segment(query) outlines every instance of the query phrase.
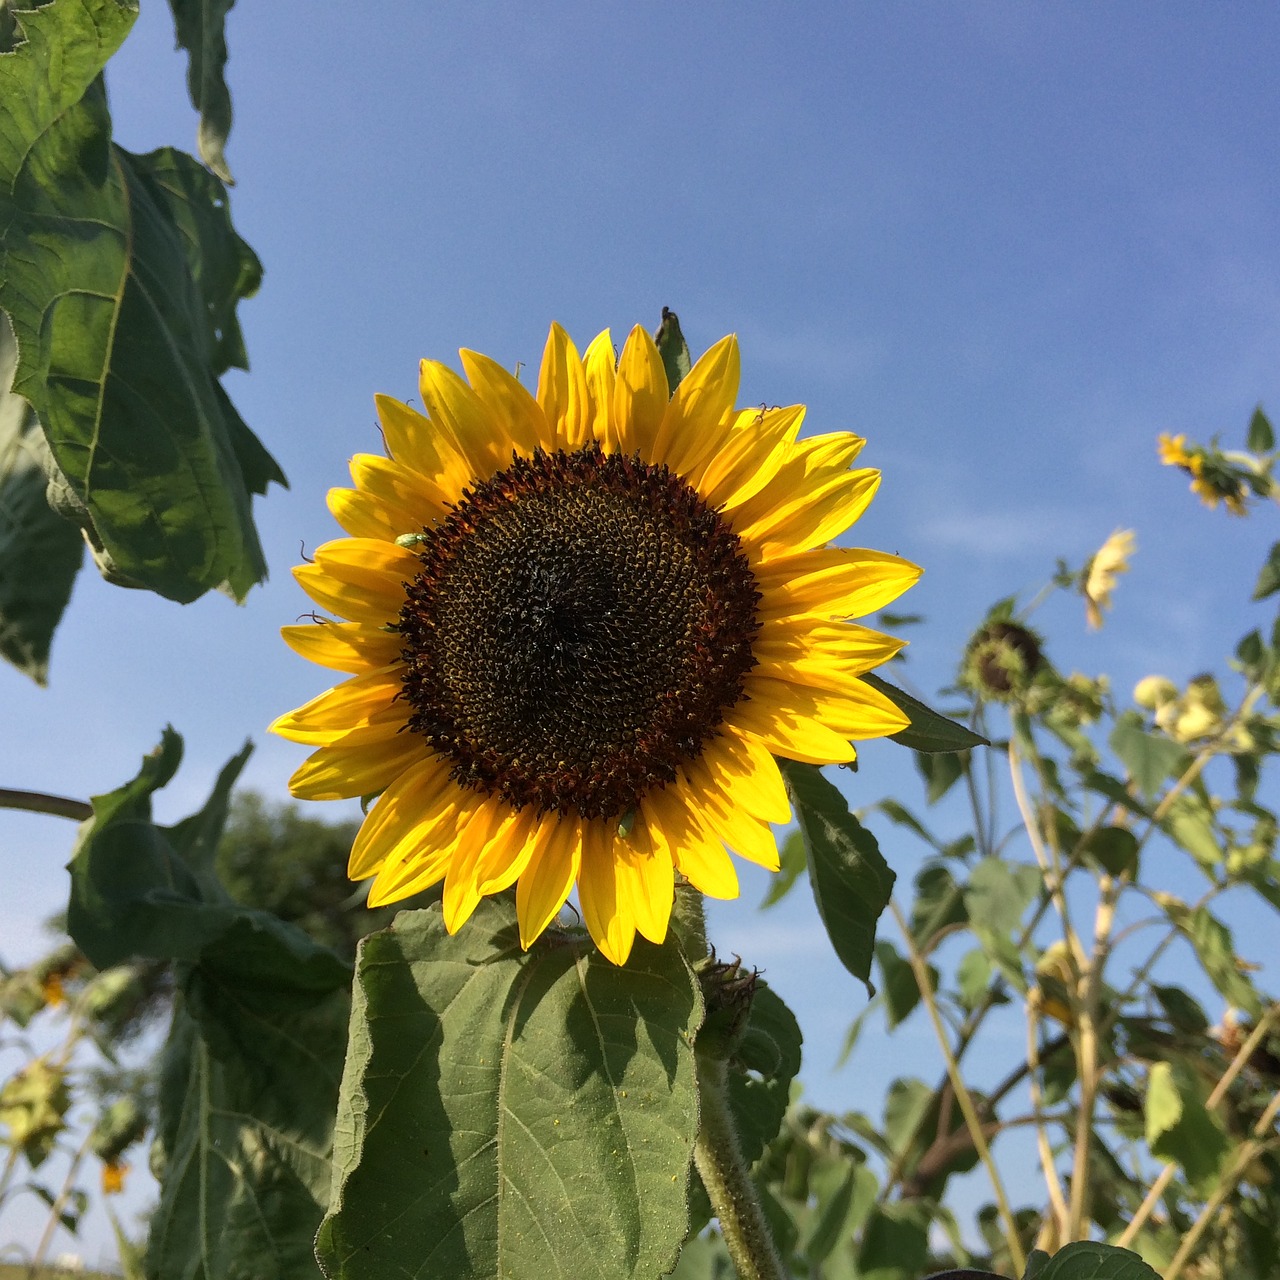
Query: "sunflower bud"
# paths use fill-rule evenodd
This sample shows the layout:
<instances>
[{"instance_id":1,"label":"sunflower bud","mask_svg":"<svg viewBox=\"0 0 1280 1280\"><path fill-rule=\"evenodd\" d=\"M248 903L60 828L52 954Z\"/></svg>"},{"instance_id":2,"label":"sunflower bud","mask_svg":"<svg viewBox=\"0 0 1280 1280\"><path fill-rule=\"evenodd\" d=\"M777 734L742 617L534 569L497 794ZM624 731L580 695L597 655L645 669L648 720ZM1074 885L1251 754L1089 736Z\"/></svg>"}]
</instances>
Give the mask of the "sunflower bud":
<instances>
[{"instance_id":1,"label":"sunflower bud","mask_svg":"<svg viewBox=\"0 0 1280 1280\"><path fill-rule=\"evenodd\" d=\"M967 648L960 681L983 697L1001 701L1013 701L1025 694L1032 681L1045 665L1040 638L1034 632L1018 623L1007 621L989 621L973 636Z\"/></svg>"},{"instance_id":2,"label":"sunflower bud","mask_svg":"<svg viewBox=\"0 0 1280 1280\"><path fill-rule=\"evenodd\" d=\"M1155 711L1167 704L1175 701L1178 695L1177 689L1173 682L1164 676L1151 675L1140 680L1134 688L1133 697L1136 704L1146 709Z\"/></svg>"}]
</instances>

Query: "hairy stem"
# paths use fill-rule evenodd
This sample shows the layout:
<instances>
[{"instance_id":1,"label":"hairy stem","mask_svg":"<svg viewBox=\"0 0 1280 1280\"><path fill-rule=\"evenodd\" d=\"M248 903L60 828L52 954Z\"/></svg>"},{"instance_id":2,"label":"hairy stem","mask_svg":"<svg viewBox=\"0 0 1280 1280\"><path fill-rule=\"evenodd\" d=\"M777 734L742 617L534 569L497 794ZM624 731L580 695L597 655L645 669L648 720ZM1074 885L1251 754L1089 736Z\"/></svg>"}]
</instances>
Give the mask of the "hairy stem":
<instances>
[{"instance_id":1,"label":"hairy stem","mask_svg":"<svg viewBox=\"0 0 1280 1280\"><path fill-rule=\"evenodd\" d=\"M722 1057L699 1053L698 1057L700 1120L694 1158L739 1280L786 1280L786 1274L766 1222L756 1188L741 1152L736 1129L728 1104L725 1061Z\"/></svg>"}]
</instances>

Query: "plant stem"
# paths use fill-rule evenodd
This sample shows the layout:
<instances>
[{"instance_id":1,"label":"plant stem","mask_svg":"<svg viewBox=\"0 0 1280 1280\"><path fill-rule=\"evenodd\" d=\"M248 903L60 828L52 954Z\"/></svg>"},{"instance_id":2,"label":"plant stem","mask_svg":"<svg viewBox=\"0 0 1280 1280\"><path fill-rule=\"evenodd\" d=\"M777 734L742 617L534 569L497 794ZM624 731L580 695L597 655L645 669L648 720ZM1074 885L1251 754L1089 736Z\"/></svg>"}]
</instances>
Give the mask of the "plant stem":
<instances>
[{"instance_id":1,"label":"plant stem","mask_svg":"<svg viewBox=\"0 0 1280 1280\"><path fill-rule=\"evenodd\" d=\"M0 808L5 808L42 813L71 819L77 821L84 821L93 817L93 807L84 801L38 792L0 788Z\"/></svg>"},{"instance_id":2,"label":"plant stem","mask_svg":"<svg viewBox=\"0 0 1280 1280\"><path fill-rule=\"evenodd\" d=\"M693 1158L710 1200L739 1280L786 1280L786 1274L766 1222L755 1186L743 1157L727 1096L725 1059L700 1052L698 1059L700 1114L699 1130Z\"/></svg>"},{"instance_id":3,"label":"plant stem","mask_svg":"<svg viewBox=\"0 0 1280 1280\"><path fill-rule=\"evenodd\" d=\"M1019 1239L1017 1224L1008 1200L1001 1177L992 1157L975 1104L960 1074L958 1064L951 1051L946 1027L939 1012L925 962L910 933L897 901L891 901L890 907L906 941L908 957L922 1000L928 1011L946 1066L951 1085L975 1148L988 1173L1005 1231L1006 1241L1015 1270L1020 1274L1026 1269L1026 1256Z\"/></svg>"},{"instance_id":4,"label":"plant stem","mask_svg":"<svg viewBox=\"0 0 1280 1280\"><path fill-rule=\"evenodd\" d=\"M1041 1061L1039 1049L1039 1016L1035 1007L1028 1003L1027 1016L1027 1046L1028 1084L1033 1110L1038 1148L1047 1190L1052 1208L1055 1236L1053 1246L1060 1244L1068 1238L1066 1234L1069 1215L1066 1197L1054 1158L1044 1118L1042 1092L1039 1080Z\"/></svg>"},{"instance_id":5,"label":"plant stem","mask_svg":"<svg viewBox=\"0 0 1280 1280\"><path fill-rule=\"evenodd\" d=\"M93 1137L92 1130L86 1137L72 1159L62 1186L50 1207L50 1211L43 1233L31 1260L29 1274L33 1279L41 1274L43 1261L57 1229L61 1224L61 1216L63 1208L70 1195L74 1181L84 1157L88 1152Z\"/></svg>"}]
</instances>

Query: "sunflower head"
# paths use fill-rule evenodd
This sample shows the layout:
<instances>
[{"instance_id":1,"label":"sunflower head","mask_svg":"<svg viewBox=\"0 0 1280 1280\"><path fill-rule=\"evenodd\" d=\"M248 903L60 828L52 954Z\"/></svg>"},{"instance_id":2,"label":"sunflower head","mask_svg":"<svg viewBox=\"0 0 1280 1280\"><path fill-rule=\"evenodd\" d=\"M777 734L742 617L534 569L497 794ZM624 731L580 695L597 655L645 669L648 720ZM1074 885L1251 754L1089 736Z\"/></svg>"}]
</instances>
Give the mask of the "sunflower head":
<instances>
[{"instance_id":1,"label":"sunflower head","mask_svg":"<svg viewBox=\"0 0 1280 1280\"><path fill-rule=\"evenodd\" d=\"M1005 619L993 619L984 624L969 641L961 670L960 682L982 697L997 701L1015 701L1025 696L1035 678L1045 666L1041 639L1035 632L1019 623Z\"/></svg>"},{"instance_id":2,"label":"sunflower head","mask_svg":"<svg viewBox=\"0 0 1280 1280\"><path fill-rule=\"evenodd\" d=\"M902 642L849 621L892 602L920 573L895 555L830 545L868 506L880 475L851 466L864 441L846 432L800 441L803 407L737 410L738 346L730 336L705 353L672 394L656 343L637 326L617 358L607 330L581 356L562 329L552 326L535 395L487 356L462 351L464 378L438 362L421 364L422 413L386 396L376 400L388 456L356 455L352 487L332 490L329 507L348 536L322 546L295 576L333 620L283 630L298 653L349 677L271 727L316 749L290 780L295 796L320 799L379 794L350 854L352 878L374 877L369 904L393 902L443 880L444 923L457 930L483 896L514 887L525 947L552 922L575 886L585 925L606 956L623 963L637 933L657 942L665 937L677 874L713 897L736 897L738 880L728 850L775 870L779 857L771 826L791 817L775 755L821 764L853 761L852 740L892 734L906 725L900 710L859 677L897 652Z\"/></svg>"}]
</instances>

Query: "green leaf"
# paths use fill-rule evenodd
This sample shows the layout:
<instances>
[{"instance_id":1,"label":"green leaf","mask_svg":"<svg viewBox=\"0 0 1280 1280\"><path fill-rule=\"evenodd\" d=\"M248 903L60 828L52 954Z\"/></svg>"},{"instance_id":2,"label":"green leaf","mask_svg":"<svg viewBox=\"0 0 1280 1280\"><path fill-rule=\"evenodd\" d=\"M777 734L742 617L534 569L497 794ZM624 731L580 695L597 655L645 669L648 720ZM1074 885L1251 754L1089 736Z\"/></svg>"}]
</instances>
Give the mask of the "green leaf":
<instances>
[{"instance_id":1,"label":"green leaf","mask_svg":"<svg viewBox=\"0 0 1280 1280\"><path fill-rule=\"evenodd\" d=\"M1213 811L1201 796L1189 791L1176 797L1161 822L1161 827L1178 845L1189 853L1205 871L1212 871L1223 863L1226 853L1215 826Z\"/></svg>"},{"instance_id":2,"label":"green leaf","mask_svg":"<svg viewBox=\"0 0 1280 1280\"><path fill-rule=\"evenodd\" d=\"M917 751L915 755L916 765L926 782L926 793L927 803L932 805L938 802L963 775L964 767L960 754L952 752L939 752L933 753Z\"/></svg>"},{"instance_id":3,"label":"green leaf","mask_svg":"<svg viewBox=\"0 0 1280 1280\"><path fill-rule=\"evenodd\" d=\"M41 685L46 684L51 640L67 603L83 556L83 541L77 529L51 509L46 498L48 449L33 410L23 398L9 390L16 367L17 350L10 324L0 312L0 655Z\"/></svg>"},{"instance_id":4,"label":"green leaf","mask_svg":"<svg viewBox=\"0 0 1280 1280\"><path fill-rule=\"evenodd\" d=\"M655 343L661 356L667 377L669 391L673 396L682 379L691 371L691 357L687 343L682 333L677 315L664 305L660 327L655 335Z\"/></svg>"},{"instance_id":5,"label":"green leaf","mask_svg":"<svg viewBox=\"0 0 1280 1280\"><path fill-rule=\"evenodd\" d=\"M886 696L912 721L909 727L891 736L893 741L921 752L955 752L990 744L987 739L967 728L941 715L910 695L873 673L866 673L860 678Z\"/></svg>"},{"instance_id":6,"label":"green leaf","mask_svg":"<svg viewBox=\"0 0 1280 1280\"><path fill-rule=\"evenodd\" d=\"M349 1055L339 1103L333 1204L316 1241L324 1274L349 1280L404 1275L474 1276L656 1276L673 1268L686 1225L686 1187L697 1123L697 1096L692 1040L703 1014L696 983L676 949L639 943L625 968L563 938L548 938L527 953L520 950L514 905L508 899L486 899L456 937L445 932L439 908L400 914L392 928L364 939L359 953Z\"/></svg>"},{"instance_id":7,"label":"green leaf","mask_svg":"<svg viewBox=\"0 0 1280 1280\"><path fill-rule=\"evenodd\" d=\"M957 966L955 976L961 1004L967 1010L974 1010L985 998L990 986L993 970L990 958L982 948L975 948L964 955Z\"/></svg>"},{"instance_id":8,"label":"green leaf","mask_svg":"<svg viewBox=\"0 0 1280 1280\"><path fill-rule=\"evenodd\" d=\"M1150 1070L1144 1102L1145 1137L1153 1155L1162 1160L1175 1162L1181 1166L1190 1182L1204 1194L1211 1190L1231 1146L1230 1139L1205 1105L1206 1094L1193 1067L1182 1061L1156 1062Z\"/></svg>"},{"instance_id":9,"label":"green leaf","mask_svg":"<svg viewBox=\"0 0 1280 1280\"><path fill-rule=\"evenodd\" d=\"M225 19L235 0L169 0L174 19L178 46L189 51L187 82L191 103L200 114L197 138L201 160L224 182L230 184L234 181L225 160L225 146L232 123L231 100L224 73L227 56L225 36Z\"/></svg>"},{"instance_id":10,"label":"green leaf","mask_svg":"<svg viewBox=\"0 0 1280 1280\"><path fill-rule=\"evenodd\" d=\"M216 586L240 599L267 571L252 519L250 495L283 478L277 466L240 418L217 379L230 364L245 364L235 305L257 288L261 267L231 226L224 186L191 158L167 149L139 157L113 146L101 69L130 28L137 6L112 0L85 0L20 12L26 42L0 61L0 95L8 106L0 136L0 304L12 321L20 352L14 389L33 405L53 454L55 506L81 523L103 575L186 603Z\"/></svg>"},{"instance_id":11,"label":"green leaf","mask_svg":"<svg viewBox=\"0 0 1280 1280\"><path fill-rule=\"evenodd\" d=\"M1066 1246L1055 1254L1052 1259L1034 1272L1035 1280L1160 1280L1159 1275L1134 1252L1114 1246L1091 1242L1076 1242Z\"/></svg>"},{"instance_id":12,"label":"green leaf","mask_svg":"<svg viewBox=\"0 0 1280 1280\"><path fill-rule=\"evenodd\" d=\"M927 862L917 874L915 882L916 896L911 908L910 921L911 935L922 952L930 950L940 932L954 925L968 923L968 917L963 890L945 865L938 862Z\"/></svg>"},{"instance_id":13,"label":"green leaf","mask_svg":"<svg viewBox=\"0 0 1280 1280\"><path fill-rule=\"evenodd\" d=\"M964 890L965 905L970 922L1006 938L1019 927L1024 913L1043 883L1043 877L1037 868L988 856L974 866Z\"/></svg>"},{"instance_id":14,"label":"green leaf","mask_svg":"<svg viewBox=\"0 0 1280 1280\"><path fill-rule=\"evenodd\" d=\"M1118 826L1105 826L1091 832L1083 848L1084 854L1114 878L1127 872L1135 881L1138 875L1139 855L1139 843L1130 828Z\"/></svg>"},{"instance_id":15,"label":"green leaf","mask_svg":"<svg viewBox=\"0 0 1280 1280\"><path fill-rule=\"evenodd\" d=\"M882 939L875 944L875 954L880 967L883 985L880 992L885 1004L886 1018L889 1029L893 1029L908 1017L920 1003L921 995L914 973L909 963L901 957L892 943ZM933 965L927 965L931 989L936 992L938 985L938 971Z\"/></svg>"},{"instance_id":16,"label":"green leaf","mask_svg":"<svg viewBox=\"0 0 1280 1280\"><path fill-rule=\"evenodd\" d=\"M1248 428L1247 443L1248 450L1255 453L1266 453L1275 448L1275 437L1273 428L1260 404L1254 411Z\"/></svg>"},{"instance_id":17,"label":"green leaf","mask_svg":"<svg viewBox=\"0 0 1280 1280\"><path fill-rule=\"evenodd\" d=\"M1145 796L1153 797L1167 779L1181 775L1190 763L1191 757L1183 747L1162 735L1146 731L1141 716L1134 712L1127 712L1118 717L1109 744L1127 768L1134 782Z\"/></svg>"},{"instance_id":18,"label":"green leaf","mask_svg":"<svg viewBox=\"0 0 1280 1280\"><path fill-rule=\"evenodd\" d=\"M212 875L211 860L225 821L229 794L249 754L248 746L224 767L205 806L167 829L151 823L151 796L173 778L182 757L181 739L169 729L132 781L93 802L94 818L85 826L74 855L67 929L99 969L136 955L175 961L179 997L162 1066L158 1129L161 1199L151 1222L146 1275L224 1280L246 1275L288 1278L315 1275L312 1242L329 1196L332 1132L349 1004L350 966L274 915L233 904Z\"/></svg>"},{"instance_id":19,"label":"green leaf","mask_svg":"<svg viewBox=\"0 0 1280 1280\"><path fill-rule=\"evenodd\" d=\"M772 907L784 898L791 890L801 874L805 871L807 863L803 838L799 831L793 831L786 838L779 851L780 869L770 880L768 890L760 905L762 909Z\"/></svg>"},{"instance_id":20,"label":"green leaf","mask_svg":"<svg viewBox=\"0 0 1280 1280\"><path fill-rule=\"evenodd\" d=\"M1252 596L1255 601L1263 599L1280 589L1280 542L1276 542L1272 547L1264 564L1261 569Z\"/></svg>"},{"instance_id":21,"label":"green leaf","mask_svg":"<svg viewBox=\"0 0 1280 1280\"><path fill-rule=\"evenodd\" d=\"M1200 907L1189 915L1182 925L1207 975L1218 990L1231 1004L1255 1016L1260 1016L1261 1006L1259 996L1252 983L1239 968L1236 950L1230 930L1212 915L1206 907Z\"/></svg>"},{"instance_id":22,"label":"green leaf","mask_svg":"<svg viewBox=\"0 0 1280 1280\"><path fill-rule=\"evenodd\" d=\"M928 1243L929 1217L928 1205L918 1202L886 1203L874 1208L866 1223L858 1252L858 1274L861 1280L914 1280L925 1272L929 1253Z\"/></svg>"},{"instance_id":23,"label":"green leaf","mask_svg":"<svg viewBox=\"0 0 1280 1280\"><path fill-rule=\"evenodd\" d=\"M881 855L876 840L850 812L842 793L813 765L783 760L779 762L793 802L808 857L809 876L818 910L840 962L874 994L870 974L876 923L888 904L895 876Z\"/></svg>"},{"instance_id":24,"label":"green leaf","mask_svg":"<svg viewBox=\"0 0 1280 1280\"><path fill-rule=\"evenodd\" d=\"M1209 1029L1209 1021L1200 1004L1189 993L1177 986L1153 984L1152 991L1161 1005L1172 1026L1178 1031L1201 1035Z\"/></svg>"},{"instance_id":25,"label":"green leaf","mask_svg":"<svg viewBox=\"0 0 1280 1280\"><path fill-rule=\"evenodd\" d=\"M1090 769L1081 775L1081 782L1088 789L1100 795L1127 810L1143 817L1151 817L1151 811L1144 803L1132 795L1121 781L1110 774L1094 769Z\"/></svg>"},{"instance_id":26,"label":"green leaf","mask_svg":"<svg viewBox=\"0 0 1280 1280\"><path fill-rule=\"evenodd\" d=\"M739 1140L744 1160L752 1166L780 1130L789 1100L792 1082L800 1070L803 1037L795 1016L782 999L761 980L753 995L748 1021L729 1062L728 1085L730 1107L737 1123Z\"/></svg>"}]
</instances>

